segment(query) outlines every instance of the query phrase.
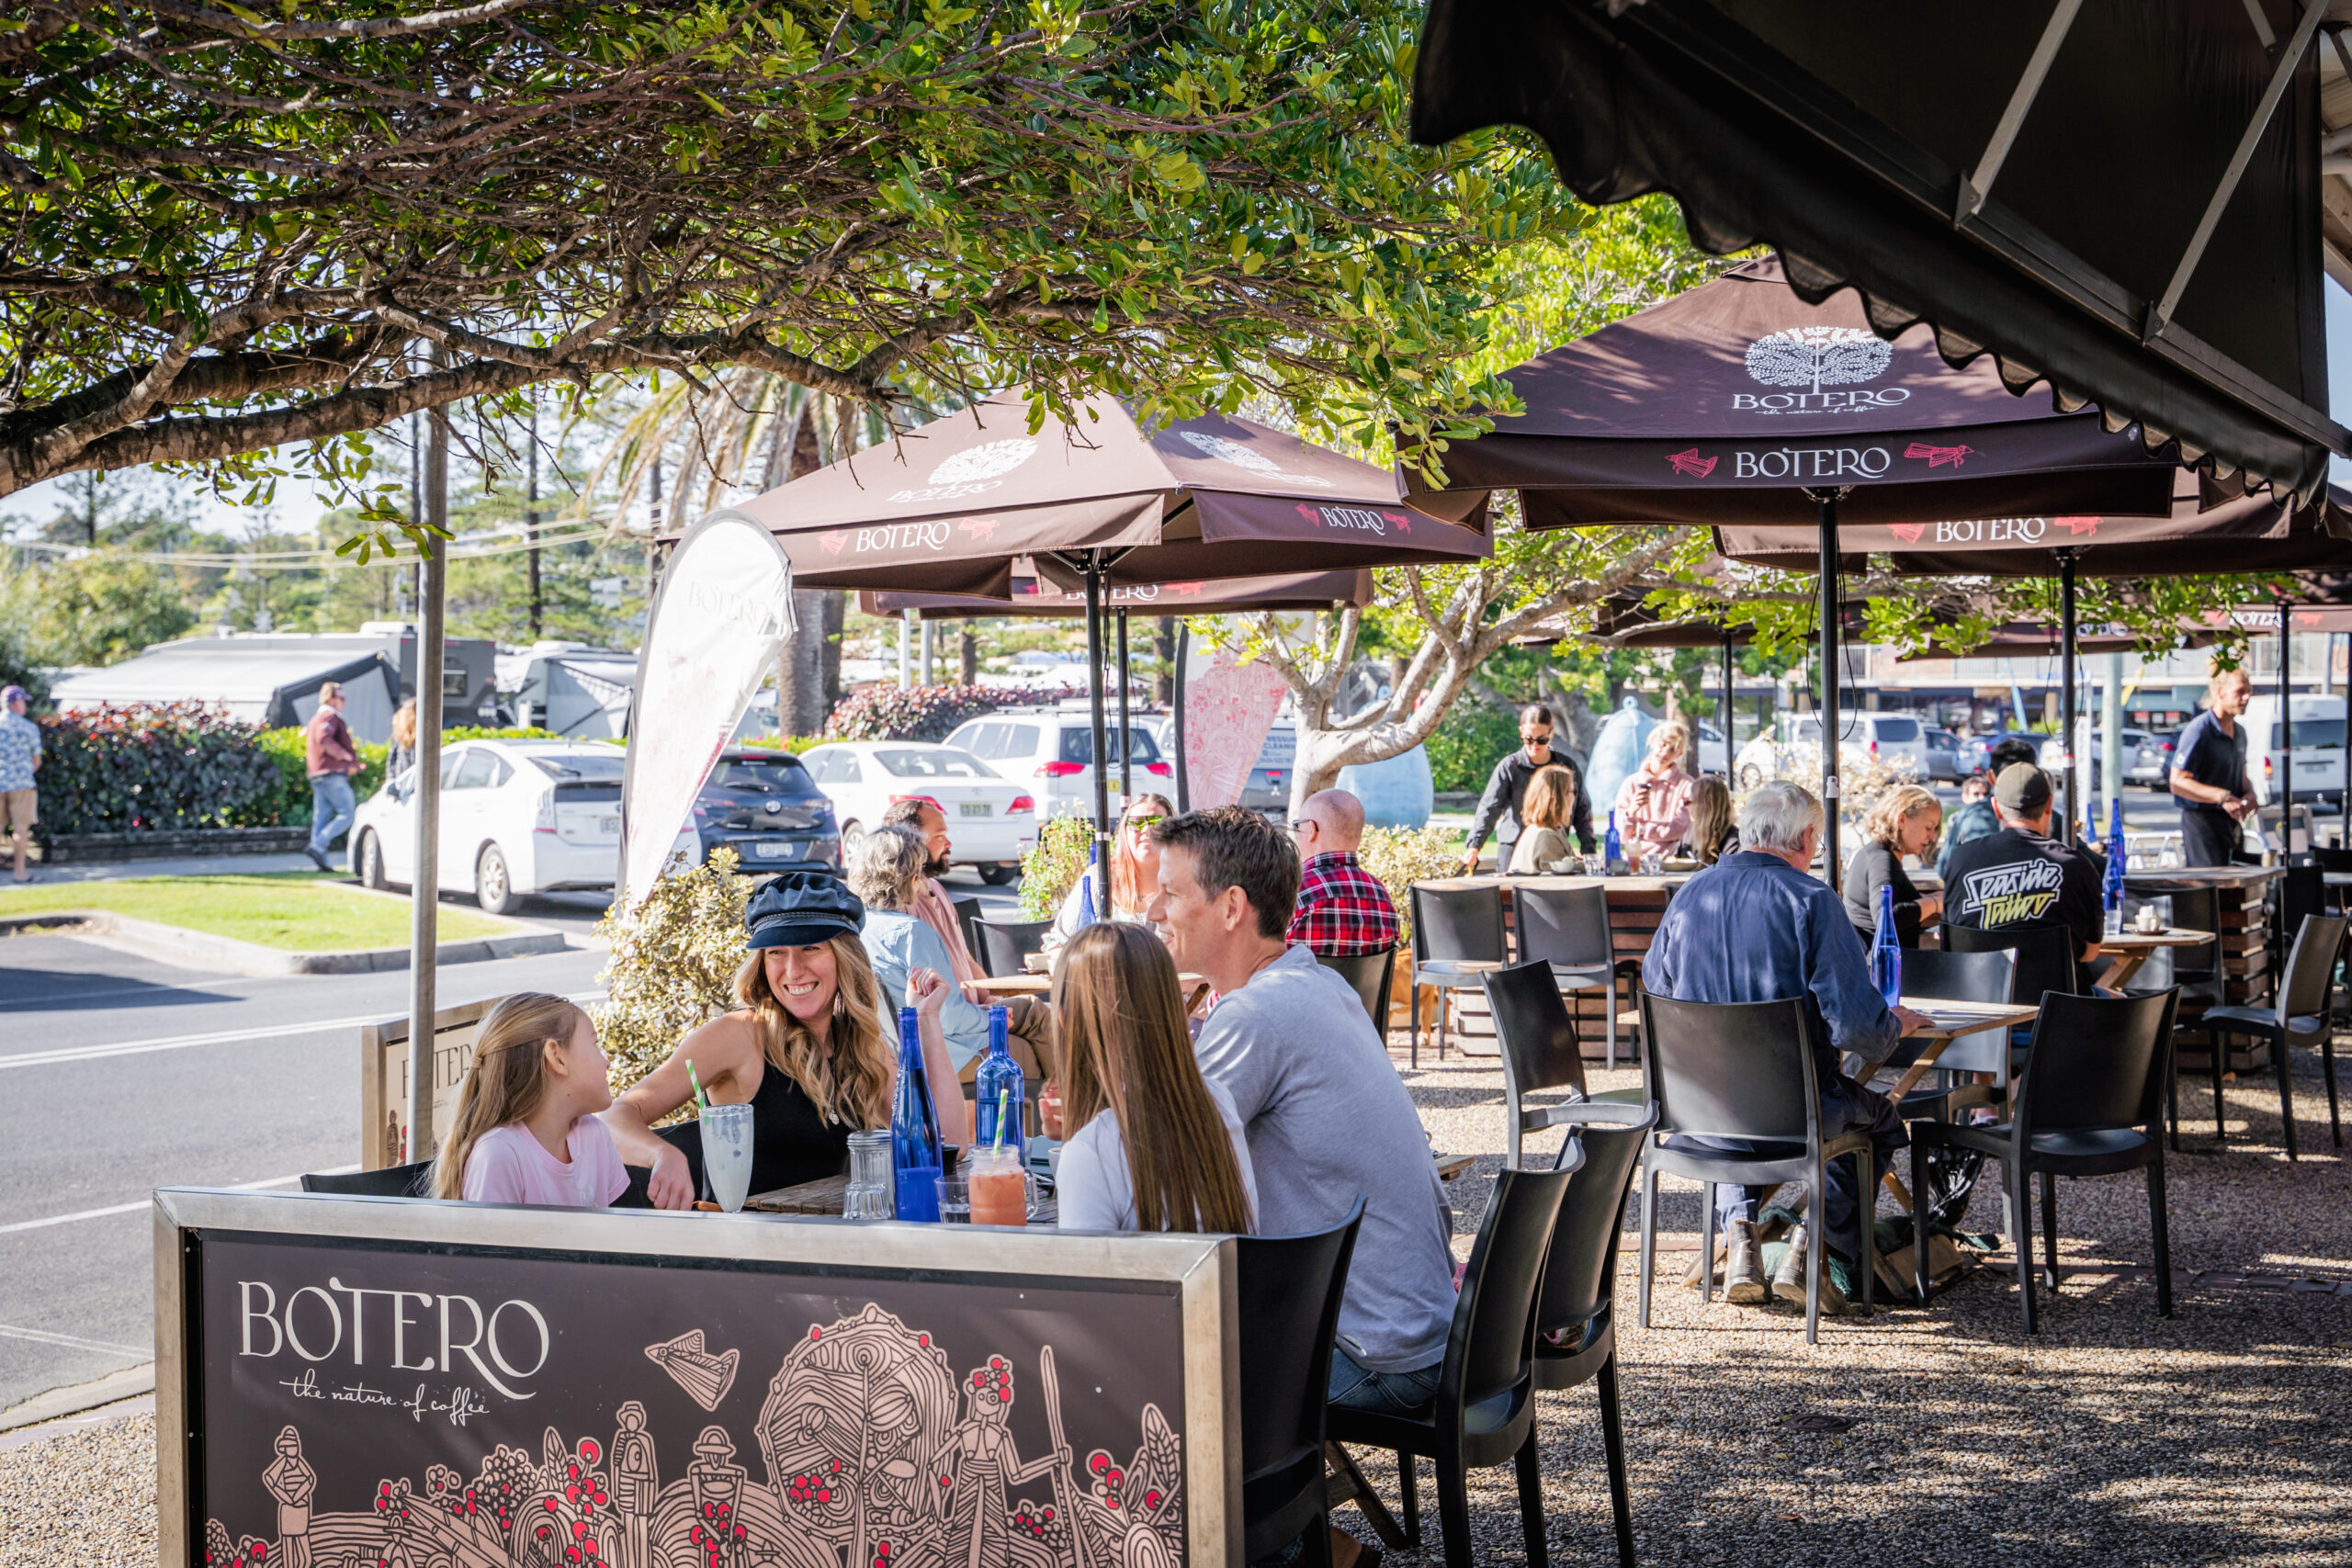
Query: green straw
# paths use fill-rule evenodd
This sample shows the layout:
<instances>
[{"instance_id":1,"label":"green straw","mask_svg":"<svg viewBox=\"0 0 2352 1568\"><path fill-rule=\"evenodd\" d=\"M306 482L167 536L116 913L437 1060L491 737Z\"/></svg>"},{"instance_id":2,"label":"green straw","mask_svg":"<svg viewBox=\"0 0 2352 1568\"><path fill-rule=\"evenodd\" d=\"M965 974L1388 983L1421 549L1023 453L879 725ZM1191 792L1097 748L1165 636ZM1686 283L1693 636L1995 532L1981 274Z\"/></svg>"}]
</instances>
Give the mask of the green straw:
<instances>
[{"instance_id":1,"label":"green straw","mask_svg":"<svg viewBox=\"0 0 2352 1568\"><path fill-rule=\"evenodd\" d=\"M1009 1086L1000 1089L999 1114L992 1145L992 1148L1001 1150L1003 1142L1009 1104Z\"/></svg>"},{"instance_id":2,"label":"green straw","mask_svg":"<svg viewBox=\"0 0 2352 1568\"><path fill-rule=\"evenodd\" d=\"M687 1059L690 1079L694 1091L697 1106L698 1113L706 1113L710 1107L707 1096L701 1087L692 1059Z\"/></svg>"}]
</instances>

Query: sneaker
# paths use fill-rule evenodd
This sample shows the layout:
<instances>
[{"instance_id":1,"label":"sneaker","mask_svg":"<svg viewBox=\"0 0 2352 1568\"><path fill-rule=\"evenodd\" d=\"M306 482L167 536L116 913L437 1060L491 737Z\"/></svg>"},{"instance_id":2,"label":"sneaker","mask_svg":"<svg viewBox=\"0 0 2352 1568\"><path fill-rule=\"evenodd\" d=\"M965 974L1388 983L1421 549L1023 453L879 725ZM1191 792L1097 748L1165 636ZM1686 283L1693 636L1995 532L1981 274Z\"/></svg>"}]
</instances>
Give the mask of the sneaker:
<instances>
[{"instance_id":1,"label":"sneaker","mask_svg":"<svg viewBox=\"0 0 2352 1568\"><path fill-rule=\"evenodd\" d=\"M1726 1301L1734 1304L1759 1304L1767 1299L1768 1290L1759 1265L1758 1249L1754 1224L1750 1222L1736 1222L1731 1225L1724 1275Z\"/></svg>"},{"instance_id":2,"label":"sneaker","mask_svg":"<svg viewBox=\"0 0 2352 1568\"><path fill-rule=\"evenodd\" d=\"M1809 1240L1805 1224L1799 1224L1791 1227L1787 1239L1787 1249L1770 1280L1774 1294L1784 1299L1801 1299L1804 1293Z\"/></svg>"}]
</instances>

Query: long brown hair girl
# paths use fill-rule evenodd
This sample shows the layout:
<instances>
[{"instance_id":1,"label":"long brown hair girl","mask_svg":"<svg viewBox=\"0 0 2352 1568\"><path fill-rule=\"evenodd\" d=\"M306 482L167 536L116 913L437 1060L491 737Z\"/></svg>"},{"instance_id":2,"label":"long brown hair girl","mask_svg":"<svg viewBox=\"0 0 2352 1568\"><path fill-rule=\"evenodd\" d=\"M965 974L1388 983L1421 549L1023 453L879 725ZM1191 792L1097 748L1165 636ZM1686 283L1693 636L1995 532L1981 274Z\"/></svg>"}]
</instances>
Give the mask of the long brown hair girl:
<instances>
[{"instance_id":1,"label":"long brown hair girl","mask_svg":"<svg viewBox=\"0 0 2352 1568\"><path fill-rule=\"evenodd\" d=\"M547 1044L570 1043L583 1015L582 1009L565 998L526 992L502 998L482 1020L473 1055L453 1107L451 1122L434 1163L432 1190L436 1199L460 1199L466 1161L482 1136L496 1128L528 1118L542 1101L548 1089Z\"/></svg>"},{"instance_id":2,"label":"long brown hair girl","mask_svg":"<svg viewBox=\"0 0 2352 1568\"><path fill-rule=\"evenodd\" d=\"M1116 1121L1133 1181L1135 1212L1139 1230L1247 1233L1251 1224L1250 1206L1229 1132L1197 1064L1186 1026L1177 972L1165 943L1142 925L1105 922L1084 928L1066 945L1055 971L1054 1003L1065 1066L1062 1090L1066 1125L1075 1134L1107 1108Z\"/></svg>"}]
</instances>

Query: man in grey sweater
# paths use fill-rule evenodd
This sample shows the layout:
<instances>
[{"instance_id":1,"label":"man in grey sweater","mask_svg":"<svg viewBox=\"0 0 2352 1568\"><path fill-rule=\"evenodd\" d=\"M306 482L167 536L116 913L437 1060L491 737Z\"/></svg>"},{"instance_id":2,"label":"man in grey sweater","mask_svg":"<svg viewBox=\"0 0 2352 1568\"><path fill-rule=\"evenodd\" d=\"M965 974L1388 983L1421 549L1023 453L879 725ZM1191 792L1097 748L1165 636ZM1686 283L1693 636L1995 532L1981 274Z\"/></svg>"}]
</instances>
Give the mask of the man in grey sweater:
<instances>
[{"instance_id":1,"label":"man in grey sweater","mask_svg":"<svg viewBox=\"0 0 2352 1568\"><path fill-rule=\"evenodd\" d=\"M1166 935L1179 969L1205 976L1221 997L1195 1041L1203 1073L1227 1089L1244 1122L1259 1191L1258 1232L1285 1235L1339 1224L1361 1195L1367 1204L1339 1320L1329 1392L1334 1404L1401 1414L1425 1406L1434 1394L1454 1305L1452 1220L1417 1111L1357 994L1307 949L1284 943L1301 872L1295 846L1284 832L1253 812L1227 807L1171 818L1159 825L1159 894L1147 915Z\"/></svg>"}]
</instances>

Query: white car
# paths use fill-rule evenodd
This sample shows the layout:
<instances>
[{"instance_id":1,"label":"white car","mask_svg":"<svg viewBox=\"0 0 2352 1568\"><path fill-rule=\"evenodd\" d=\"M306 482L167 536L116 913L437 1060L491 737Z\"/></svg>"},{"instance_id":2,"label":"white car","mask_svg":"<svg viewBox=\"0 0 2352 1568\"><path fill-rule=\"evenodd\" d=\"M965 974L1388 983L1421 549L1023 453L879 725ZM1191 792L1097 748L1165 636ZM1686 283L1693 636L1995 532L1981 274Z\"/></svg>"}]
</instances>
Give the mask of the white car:
<instances>
[{"instance_id":1,"label":"white car","mask_svg":"<svg viewBox=\"0 0 2352 1568\"><path fill-rule=\"evenodd\" d=\"M990 885L1008 882L1017 875L1022 856L1035 843L1038 818L1035 795L1029 787L1003 778L979 759L956 746L910 741L833 742L801 752L800 761L820 789L832 801L844 847L876 826L893 803L910 798L928 799L944 815L956 863L976 867Z\"/></svg>"},{"instance_id":2,"label":"white car","mask_svg":"<svg viewBox=\"0 0 2352 1568\"><path fill-rule=\"evenodd\" d=\"M1921 781L1928 776L1924 732L1917 717L1899 714L1841 710L1839 716L1839 760L1841 768L1859 767L1872 760L1894 771ZM1777 716L1775 728L1753 739L1740 749L1736 760L1736 788L1751 789L1779 773L1779 751L1785 747L1804 753L1811 768L1817 769L1821 730L1817 714L1782 714ZM1720 756L1720 739L1711 742L1715 753Z\"/></svg>"},{"instance_id":3,"label":"white car","mask_svg":"<svg viewBox=\"0 0 2352 1568\"><path fill-rule=\"evenodd\" d=\"M965 722L945 742L986 761L1001 775L1022 782L1036 792L1042 811L1048 816L1092 814L1094 796L1091 710L1082 705L1053 709L1005 710ZM1131 714L1134 728L1129 776L1135 792L1171 793L1172 770L1143 716ZM1115 716L1106 717L1106 739L1113 758L1119 755ZM1114 811L1120 799L1115 764L1109 789Z\"/></svg>"},{"instance_id":4,"label":"white car","mask_svg":"<svg viewBox=\"0 0 2352 1568\"><path fill-rule=\"evenodd\" d=\"M441 758L439 886L445 890L472 893L486 912L508 914L527 896L552 891L610 889L616 883L625 753L618 746L562 741L476 740L451 744ZM359 807L348 839L351 871L368 887L412 884L416 867L413 792L405 779L390 783Z\"/></svg>"}]
</instances>

